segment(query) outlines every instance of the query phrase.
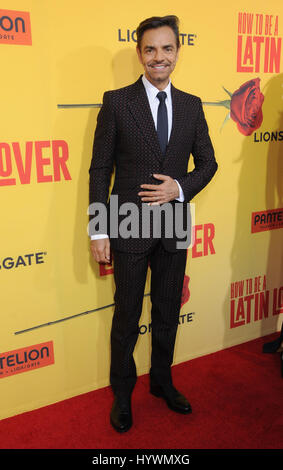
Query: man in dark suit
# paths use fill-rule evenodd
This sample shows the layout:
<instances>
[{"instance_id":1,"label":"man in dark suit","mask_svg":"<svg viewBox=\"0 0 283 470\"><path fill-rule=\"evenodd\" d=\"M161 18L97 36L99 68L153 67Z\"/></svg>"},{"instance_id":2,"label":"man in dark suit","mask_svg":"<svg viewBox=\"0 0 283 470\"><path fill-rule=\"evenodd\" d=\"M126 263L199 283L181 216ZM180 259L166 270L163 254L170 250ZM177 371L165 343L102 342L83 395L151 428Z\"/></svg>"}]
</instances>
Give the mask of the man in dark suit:
<instances>
[{"instance_id":1,"label":"man in dark suit","mask_svg":"<svg viewBox=\"0 0 283 470\"><path fill-rule=\"evenodd\" d=\"M155 210L167 206L172 208L173 218L171 222L176 220L177 209L182 207L186 222L188 202L209 183L217 169L214 153L200 99L194 96L176 89L171 83L170 76L176 64L180 47L178 25L178 19L172 15L164 17L153 17L142 22L137 29L137 55L146 72L135 83L122 89L106 92L103 98L103 104L98 116L93 148L93 155L90 168L90 205L101 203L109 208L109 189L111 173L115 165L116 172L111 197L118 195L117 222L119 228L128 210L120 210L125 203L133 203L137 209L137 216L134 221L138 228L133 236L125 236L125 231L112 229L113 217L108 218L107 234L95 230L90 221L91 252L98 263L110 262L110 246L114 256L115 306L111 334L111 359L110 380L114 394L114 399L110 417L112 426L119 432L127 431L132 426L131 396L137 377L133 354L139 331L138 324L141 313L148 265L151 269L152 335L152 347L150 377L150 390L153 395L163 398L171 410L185 414L191 412L191 406L185 397L173 387L171 372L175 341L178 324L183 282L186 264L186 248L178 249L179 236L176 229L170 238L164 228L164 218L159 219L161 226L159 236L155 237L152 222L147 237L143 236L143 207L153 208L153 220L156 215ZM188 173L187 169L190 153L194 159L194 170Z\"/></svg>"}]
</instances>

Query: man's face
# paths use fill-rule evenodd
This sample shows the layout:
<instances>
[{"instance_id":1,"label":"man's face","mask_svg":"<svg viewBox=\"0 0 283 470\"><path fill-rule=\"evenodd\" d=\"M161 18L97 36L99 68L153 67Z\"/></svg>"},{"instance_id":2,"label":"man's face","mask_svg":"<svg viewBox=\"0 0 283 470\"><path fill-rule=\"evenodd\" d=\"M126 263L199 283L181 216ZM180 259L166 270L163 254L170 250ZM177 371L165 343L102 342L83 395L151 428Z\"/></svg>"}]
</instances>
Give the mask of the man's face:
<instances>
[{"instance_id":1,"label":"man's face","mask_svg":"<svg viewBox=\"0 0 283 470\"><path fill-rule=\"evenodd\" d=\"M172 29L166 25L155 29L150 29L144 32L141 43L141 50L137 47L137 53L140 61L144 68L146 78L155 86L161 90L165 88L169 81L169 77L175 67L178 57L178 50L176 42L176 37Z\"/></svg>"}]
</instances>

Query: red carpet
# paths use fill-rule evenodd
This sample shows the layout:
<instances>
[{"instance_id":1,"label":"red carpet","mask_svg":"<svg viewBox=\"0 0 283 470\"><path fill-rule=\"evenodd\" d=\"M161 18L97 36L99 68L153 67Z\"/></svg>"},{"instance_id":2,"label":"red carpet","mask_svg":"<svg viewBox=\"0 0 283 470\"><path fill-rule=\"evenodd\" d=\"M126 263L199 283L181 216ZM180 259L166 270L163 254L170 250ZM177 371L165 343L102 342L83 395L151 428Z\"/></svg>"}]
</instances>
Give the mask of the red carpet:
<instances>
[{"instance_id":1,"label":"red carpet","mask_svg":"<svg viewBox=\"0 0 283 470\"><path fill-rule=\"evenodd\" d=\"M283 380L281 376L279 354L265 354L261 353L263 343L277 338L279 334L274 334L175 366L173 372L175 386L187 396L192 405L193 411L192 415L179 415L169 410L164 402L148 393L148 375L139 377L133 396L132 404L134 425L130 431L120 435L113 430L109 422L109 412L112 402L112 393L109 387L92 392L4 420L0 421L0 449L283 449Z\"/></svg>"}]
</instances>

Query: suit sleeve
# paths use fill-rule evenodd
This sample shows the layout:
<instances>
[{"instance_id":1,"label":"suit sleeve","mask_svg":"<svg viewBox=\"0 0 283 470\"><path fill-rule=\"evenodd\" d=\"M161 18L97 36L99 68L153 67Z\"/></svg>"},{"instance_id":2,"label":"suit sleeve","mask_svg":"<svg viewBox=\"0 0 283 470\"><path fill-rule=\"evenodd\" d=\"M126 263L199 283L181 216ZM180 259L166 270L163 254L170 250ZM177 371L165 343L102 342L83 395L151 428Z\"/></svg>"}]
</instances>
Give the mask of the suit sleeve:
<instances>
[{"instance_id":1,"label":"suit sleeve","mask_svg":"<svg viewBox=\"0 0 283 470\"><path fill-rule=\"evenodd\" d=\"M111 174L113 170L116 140L116 130L115 115L110 92L105 92L103 98L103 103L97 118L97 124L94 138L91 164L89 170L89 204L96 202L107 204L109 193L109 189Z\"/></svg>"},{"instance_id":2,"label":"suit sleeve","mask_svg":"<svg viewBox=\"0 0 283 470\"><path fill-rule=\"evenodd\" d=\"M218 166L214 154L214 150L209 136L208 129L202 106L201 100L199 98L199 108L194 141L192 149L192 153L195 167L193 171L189 172L184 177L178 177L178 181L183 190L186 202L188 202L208 184L217 170Z\"/></svg>"},{"instance_id":3,"label":"suit sleeve","mask_svg":"<svg viewBox=\"0 0 283 470\"><path fill-rule=\"evenodd\" d=\"M115 116L113 106L111 100L110 92L105 92L103 98L103 103L97 118L97 124L94 137L92 157L91 164L89 170L89 219L88 232L91 239L103 238L107 238L107 211L106 207L108 199L111 174L113 170L116 140L116 131ZM104 211L102 227L97 228L94 220L92 220L96 214L96 210L99 204L103 205ZM95 203L99 203L95 208Z\"/></svg>"}]
</instances>

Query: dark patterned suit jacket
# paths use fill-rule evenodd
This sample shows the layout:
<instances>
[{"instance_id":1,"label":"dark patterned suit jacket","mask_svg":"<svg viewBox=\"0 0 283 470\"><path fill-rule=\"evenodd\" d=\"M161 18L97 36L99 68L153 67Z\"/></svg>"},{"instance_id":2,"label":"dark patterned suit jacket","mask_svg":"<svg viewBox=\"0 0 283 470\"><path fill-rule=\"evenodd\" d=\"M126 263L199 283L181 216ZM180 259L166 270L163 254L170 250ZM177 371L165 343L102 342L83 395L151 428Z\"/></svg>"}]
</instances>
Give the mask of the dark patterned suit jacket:
<instances>
[{"instance_id":1,"label":"dark patterned suit jacket","mask_svg":"<svg viewBox=\"0 0 283 470\"><path fill-rule=\"evenodd\" d=\"M152 226L149 238L141 238L141 208L142 202L137 192L141 191L140 185L145 183L156 184L161 183L151 175L156 173L168 175L177 180L183 189L185 200L183 207L188 202L209 183L217 169L213 147L209 136L200 98L181 91L171 85L173 113L172 129L165 156L161 154L158 138L144 86L140 77L135 83L121 89L105 92L102 107L98 115L93 147L93 154L89 171L90 179L89 203L98 202L109 205L109 188L112 170L115 166L115 179L111 195L118 195L119 209L124 202L134 202L139 209L140 222L139 235L136 239L131 237L127 239L110 237L111 247L124 252L143 252L150 248L156 241L153 237ZM161 238L165 248L169 251L176 251L176 236L171 239L166 239L162 230ZM191 153L193 156L195 169L190 172L186 172ZM120 214L118 218L118 224L126 216ZM183 203L174 200L172 207Z\"/></svg>"}]
</instances>

